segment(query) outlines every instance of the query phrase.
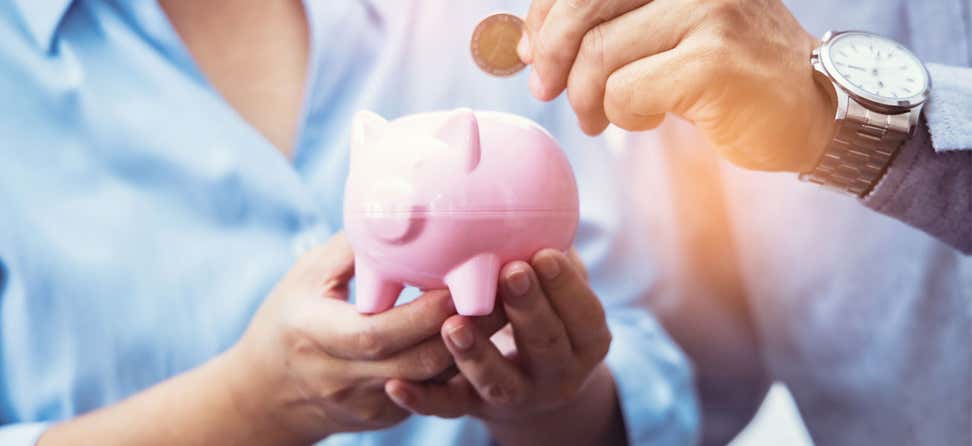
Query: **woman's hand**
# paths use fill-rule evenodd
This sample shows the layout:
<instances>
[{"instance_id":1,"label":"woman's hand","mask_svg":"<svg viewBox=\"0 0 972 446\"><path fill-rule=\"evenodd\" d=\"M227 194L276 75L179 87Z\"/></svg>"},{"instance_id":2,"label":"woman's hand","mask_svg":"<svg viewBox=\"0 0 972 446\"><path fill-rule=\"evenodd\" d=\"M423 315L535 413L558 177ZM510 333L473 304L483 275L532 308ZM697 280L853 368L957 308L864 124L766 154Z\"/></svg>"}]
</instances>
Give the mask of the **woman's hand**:
<instances>
[{"instance_id":1,"label":"woman's hand","mask_svg":"<svg viewBox=\"0 0 972 446\"><path fill-rule=\"evenodd\" d=\"M496 336L497 346L481 330L477 330L472 319L460 316L451 316L442 327L442 335L462 374L443 384L421 384L400 379L389 380L385 388L395 402L415 413L455 418L467 414L486 420L495 438L503 444L556 444L559 437L571 444L602 443L605 439L623 437L623 428L612 378L602 362L609 348L611 337L600 302L587 283L582 270L566 255L554 250L544 250L535 255L531 263L513 262L502 269L500 298L511 327Z\"/></svg>"},{"instance_id":2,"label":"woman's hand","mask_svg":"<svg viewBox=\"0 0 972 446\"><path fill-rule=\"evenodd\" d=\"M438 376L455 363L439 335L442 324L456 312L446 291L429 292L410 303L376 315L359 315L347 301L348 283L353 274L353 256L347 241L340 235L302 257L274 289L253 318L244 336L231 349L194 369L171 378L111 406L54 425L43 434L38 444L49 446L82 444L195 445L308 445L333 433L381 429L397 423L409 414L390 401L383 390L386 380L393 378L421 381ZM477 329L492 334L507 322L500 315L477 319Z\"/></svg>"},{"instance_id":3,"label":"woman's hand","mask_svg":"<svg viewBox=\"0 0 972 446\"><path fill-rule=\"evenodd\" d=\"M388 378L422 381L434 377L454 363L438 334L440 327L455 312L450 295L444 291L429 292L412 302L375 315L360 315L347 301L348 283L353 273L353 256L345 237L337 236L325 245L307 254L278 285L257 313L243 338L228 354L239 372L235 378L235 392L243 410L251 414L254 421L264 420L272 424L266 428L290 432L301 442L312 442L334 433L386 428L403 420L409 413L390 402L383 389ZM480 322L490 334L506 322L494 317Z\"/></svg>"},{"instance_id":4,"label":"woman's hand","mask_svg":"<svg viewBox=\"0 0 972 446\"><path fill-rule=\"evenodd\" d=\"M832 135L834 112L830 91L817 84L809 59L819 40L805 31L780 0L533 0L526 22L527 33L519 48L521 58L534 66L529 85L536 97L550 101L565 89L583 130L591 135L601 133L610 122L627 130L646 130L660 125L666 113L674 113L696 124L722 156L742 167L765 170L809 171L814 167Z\"/></svg>"}]
</instances>

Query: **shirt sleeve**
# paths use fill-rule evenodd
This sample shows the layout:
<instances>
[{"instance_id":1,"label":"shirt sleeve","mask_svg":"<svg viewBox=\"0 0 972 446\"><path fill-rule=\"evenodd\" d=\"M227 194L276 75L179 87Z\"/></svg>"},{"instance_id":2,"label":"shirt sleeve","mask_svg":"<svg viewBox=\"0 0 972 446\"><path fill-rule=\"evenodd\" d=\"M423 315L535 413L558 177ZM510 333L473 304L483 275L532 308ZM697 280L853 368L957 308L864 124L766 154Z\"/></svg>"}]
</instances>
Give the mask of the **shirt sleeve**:
<instances>
[{"instance_id":1,"label":"shirt sleeve","mask_svg":"<svg viewBox=\"0 0 972 446\"><path fill-rule=\"evenodd\" d=\"M49 423L41 422L10 422L12 417L2 408L10 406L9 396L3 388L9 388L9 384L2 373L0 373L0 419L0 445L7 446L30 446L35 445L44 431L49 427ZM0 304L11 297L11 279L9 270L0 255ZM0 252L4 251L5 239L12 231L0 220ZM0 328L3 328L2 320L0 320ZM0 209L1 213L7 209ZM0 365L3 365L1 359Z\"/></svg>"},{"instance_id":2,"label":"shirt sleeve","mask_svg":"<svg viewBox=\"0 0 972 446\"><path fill-rule=\"evenodd\" d=\"M928 67L932 80L933 88L920 125L913 136L902 148L882 180L864 202L870 208L920 229L967 254L972 254L972 69L931 64Z\"/></svg>"},{"instance_id":3,"label":"shirt sleeve","mask_svg":"<svg viewBox=\"0 0 972 446\"><path fill-rule=\"evenodd\" d=\"M0 425L0 445L9 446L31 446L35 445L44 431L49 427L49 423L17 423L15 424Z\"/></svg>"},{"instance_id":4,"label":"shirt sleeve","mask_svg":"<svg viewBox=\"0 0 972 446\"><path fill-rule=\"evenodd\" d=\"M632 310L624 314L609 316L609 323L613 336L613 342L606 361L615 380L629 445L696 444L699 424L698 402L695 397L694 382L688 361L652 316L642 310Z\"/></svg>"}]
</instances>

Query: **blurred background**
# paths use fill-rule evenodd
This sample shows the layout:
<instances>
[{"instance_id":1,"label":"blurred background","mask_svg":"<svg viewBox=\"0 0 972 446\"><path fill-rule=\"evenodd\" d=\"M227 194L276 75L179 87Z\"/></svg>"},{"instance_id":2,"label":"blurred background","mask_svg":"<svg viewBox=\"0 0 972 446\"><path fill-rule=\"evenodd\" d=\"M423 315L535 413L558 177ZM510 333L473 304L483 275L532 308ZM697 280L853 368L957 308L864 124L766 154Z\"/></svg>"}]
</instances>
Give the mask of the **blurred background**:
<instances>
[{"instance_id":1,"label":"blurred background","mask_svg":"<svg viewBox=\"0 0 972 446\"><path fill-rule=\"evenodd\" d=\"M780 444L800 446L813 444L792 396L785 384L773 381L763 353L764 340L754 318L743 272L740 267L735 213L752 210L733 208L726 190L732 186L733 176L773 176L779 174L763 174L743 171L721 160L689 123L670 115L658 130L644 133L626 133L616 128L610 128L606 139L617 155L629 161L632 191L654 191L633 194L638 206L638 218L649 232L661 283L652 292L649 301L665 326L696 364L696 375L703 411L703 444L718 445L730 443L735 446ZM672 197L663 201L657 197Z\"/></svg>"}]
</instances>

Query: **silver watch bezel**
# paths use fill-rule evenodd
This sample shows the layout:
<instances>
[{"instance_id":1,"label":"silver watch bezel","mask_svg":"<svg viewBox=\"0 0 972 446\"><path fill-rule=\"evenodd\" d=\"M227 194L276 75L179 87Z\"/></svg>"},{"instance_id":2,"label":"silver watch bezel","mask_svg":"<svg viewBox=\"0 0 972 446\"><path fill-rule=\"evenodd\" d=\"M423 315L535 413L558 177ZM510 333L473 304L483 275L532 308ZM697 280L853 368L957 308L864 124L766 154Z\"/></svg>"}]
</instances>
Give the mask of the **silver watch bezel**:
<instances>
[{"instance_id":1,"label":"silver watch bezel","mask_svg":"<svg viewBox=\"0 0 972 446\"><path fill-rule=\"evenodd\" d=\"M866 104L872 104L880 110L896 113L904 112L922 105L928 100L928 96L931 89L931 79L925 64L920 61L911 50L897 42L877 34L861 31L845 31L843 32L829 32L824 36L822 45L813 54L818 57L826 75L839 87L855 99ZM846 81L833 64L830 51L834 42L847 35L860 35L882 39L891 42L902 50L914 56L919 62L927 80L924 90L913 96L906 98L885 98L866 91Z\"/></svg>"}]
</instances>

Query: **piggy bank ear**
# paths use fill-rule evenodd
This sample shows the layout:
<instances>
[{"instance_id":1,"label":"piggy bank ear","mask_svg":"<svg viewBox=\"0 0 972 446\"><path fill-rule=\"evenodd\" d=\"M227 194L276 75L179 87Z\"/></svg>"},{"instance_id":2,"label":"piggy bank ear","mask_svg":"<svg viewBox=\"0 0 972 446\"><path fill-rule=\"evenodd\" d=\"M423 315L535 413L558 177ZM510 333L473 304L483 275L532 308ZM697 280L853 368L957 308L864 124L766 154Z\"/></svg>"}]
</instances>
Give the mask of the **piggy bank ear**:
<instances>
[{"instance_id":1,"label":"piggy bank ear","mask_svg":"<svg viewBox=\"0 0 972 446\"><path fill-rule=\"evenodd\" d=\"M448 144L451 150L460 151L460 155L464 169L468 172L474 170L481 160L481 148L478 122L473 111L469 109L458 109L449 113L444 123L435 134L438 139Z\"/></svg>"},{"instance_id":2,"label":"piggy bank ear","mask_svg":"<svg viewBox=\"0 0 972 446\"><path fill-rule=\"evenodd\" d=\"M353 118L350 138L352 165L354 165L354 159L360 157L362 151L367 150L368 144L383 133L388 124L386 120L374 112L363 110L357 113Z\"/></svg>"}]
</instances>

